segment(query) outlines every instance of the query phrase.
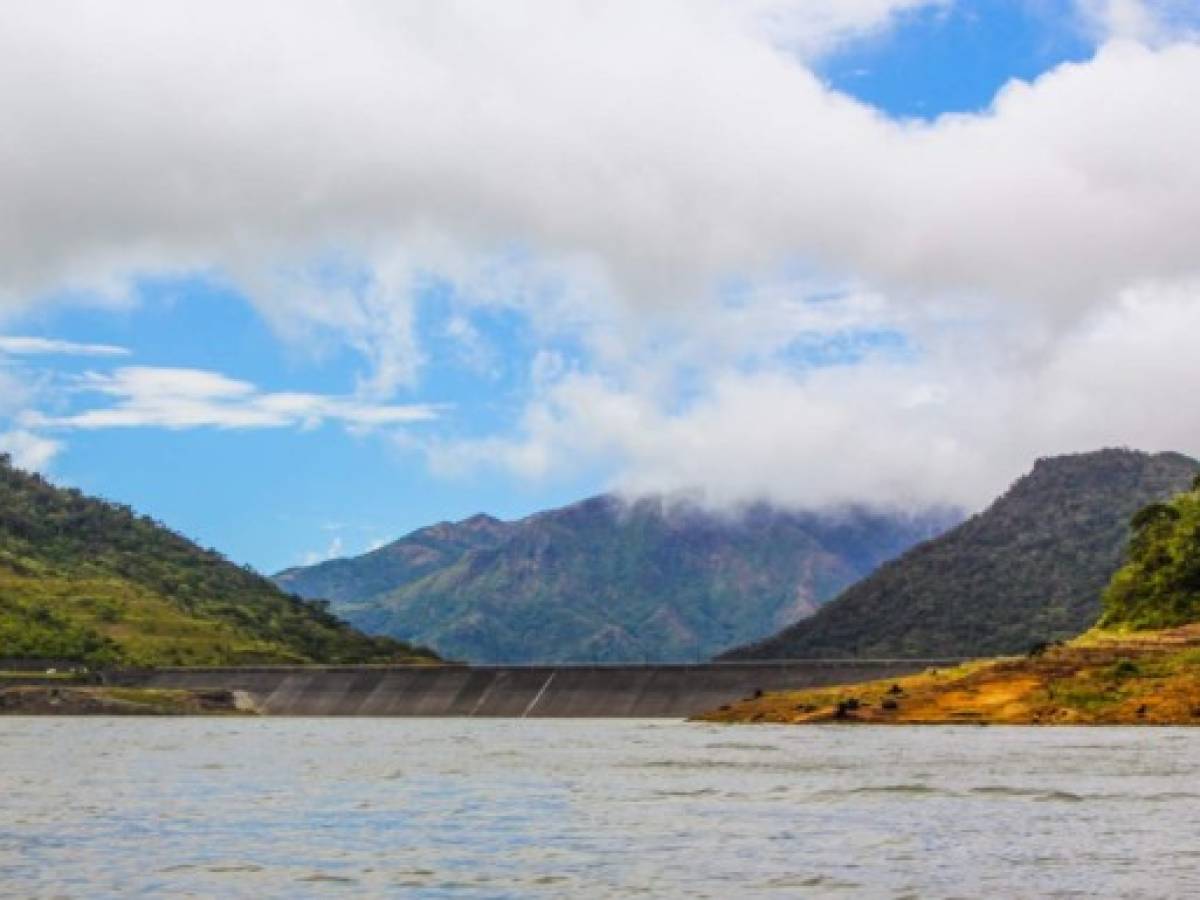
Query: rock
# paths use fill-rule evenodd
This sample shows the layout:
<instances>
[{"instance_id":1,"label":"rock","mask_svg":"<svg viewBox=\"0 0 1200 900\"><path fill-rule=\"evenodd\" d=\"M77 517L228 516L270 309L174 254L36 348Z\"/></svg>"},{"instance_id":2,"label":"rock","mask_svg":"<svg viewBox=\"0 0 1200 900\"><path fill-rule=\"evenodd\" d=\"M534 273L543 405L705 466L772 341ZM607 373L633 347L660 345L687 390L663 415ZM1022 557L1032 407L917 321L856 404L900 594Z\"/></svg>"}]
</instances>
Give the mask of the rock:
<instances>
[{"instance_id":1,"label":"rock","mask_svg":"<svg viewBox=\"0 0 1200 900\"><path fill-rule=\"evenodd\" d=\"M849 718L851 713L857 711L860 707L860 701L856 698L852 697L838 702L835 712L835 718L840 719L844 719Z\"/></svg>"}]
</instances>

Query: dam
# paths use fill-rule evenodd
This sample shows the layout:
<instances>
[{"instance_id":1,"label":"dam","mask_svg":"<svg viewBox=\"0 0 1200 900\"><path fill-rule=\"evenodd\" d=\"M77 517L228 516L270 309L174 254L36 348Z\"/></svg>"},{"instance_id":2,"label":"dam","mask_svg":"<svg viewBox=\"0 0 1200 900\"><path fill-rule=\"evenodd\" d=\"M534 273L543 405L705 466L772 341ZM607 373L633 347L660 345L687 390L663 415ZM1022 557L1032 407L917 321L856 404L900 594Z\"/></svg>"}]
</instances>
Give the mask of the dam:
<instances>
[{"instance_id":1,"label":"dam","mask_svg":"<svg viewBox=\"0 0 1200 900\"><path fill-rule=\"evenodd\" d=\"M927 669L952 667L962 659L854 659L682 664L596 664L497 666L271 666L204 668L171 667L106 673L104 681L113 685L148 688L235 691L257 711L267 715L302 716L552 717L685 718L761 692L791 690L895 677Z\"/></svg>"}]
</instances>

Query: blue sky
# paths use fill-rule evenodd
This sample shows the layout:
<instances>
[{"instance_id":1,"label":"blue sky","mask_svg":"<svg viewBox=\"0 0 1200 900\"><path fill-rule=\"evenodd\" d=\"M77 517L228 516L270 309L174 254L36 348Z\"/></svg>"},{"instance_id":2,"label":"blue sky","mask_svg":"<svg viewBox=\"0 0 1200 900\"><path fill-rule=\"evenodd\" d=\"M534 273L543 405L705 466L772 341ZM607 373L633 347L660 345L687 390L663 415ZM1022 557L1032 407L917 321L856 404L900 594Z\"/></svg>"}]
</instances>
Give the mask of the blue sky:
<instances>
[{"instance_id":1,"label":"blue sky","mask_svg":"<svg viewBox=\"0 0 1200 900\"><path fill-rule=\"evenodd\" d=\"M1065 0L978 0L946 6L921 7L902 15L894 26L873 37L863 39L821 63L818 69L834 86L897 117L934 117L947 112L972 112L987 108L1000 87L1011 79L1030 80L1064 62L1085 60L1095 52L1096 42Z\"/></svg>"},{"instance_id":2,"label":"blue sky","mask_svg":"<svg viewBox=\"0 0 1200 900\"><path fill-rule=\"evenodd\" d=\"M9 196L0 349L0 443L54 480L133 506L261 571L362 551L422 525L484 511L511 518L606 490L697 490L718 506L765 498L786 504L982 502L1037 455L1112 443L1200 451L1200 434L1139 401L1145 385L1116 386L1103 408L1087 404L1116 364L1190 391L1198 374L1171 343L1195 313L1195 255L1174 244L1196 217L1193 105L1184 106L1197 24L1178 3L888 0L827 6L763 3L768 18L751 21L717 1L645 11L619 4L597 24L533 2L502 23L480 6L448 31L379 27L379 66L362 64L360 25L303 5L273 11L290 19L275 45L271 18L241 22L221 3L188 36L165 6L134 5L103 56L104 34L41 27L24 43L17 76L51 72L44 98L22 94L16 154L39 175L0 183ZM232 28L244 29L238 72L214 87L169 52L141 55L139 33L214 49ZM471 31L492 67L470 73L448 33ZM288 80L291 41L305 65L355 82ZM149 71L176 95L123 92L124 78L145 90ZM1031 86L992 108L997 91L1016 78ZM1143 184L1141 160L1179 190ZM38 18L9 12L15 42ZM153 112L154 135L141 134L138 102ZM528 47L531 22L549 37ZM1112 149L1095 161L1076 148ZM390 17L364 0L359 13Z\"/></svg>"}]
</instances>

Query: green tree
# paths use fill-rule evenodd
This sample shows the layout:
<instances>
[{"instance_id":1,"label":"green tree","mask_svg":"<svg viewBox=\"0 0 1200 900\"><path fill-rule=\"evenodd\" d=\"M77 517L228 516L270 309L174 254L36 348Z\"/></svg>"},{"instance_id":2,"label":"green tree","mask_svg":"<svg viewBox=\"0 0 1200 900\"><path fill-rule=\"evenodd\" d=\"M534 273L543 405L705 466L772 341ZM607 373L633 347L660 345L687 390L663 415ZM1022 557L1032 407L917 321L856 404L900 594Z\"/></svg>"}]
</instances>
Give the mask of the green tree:
<instances>
[{"instance_id":1,"label":"green tree","mask_svg":"<svg viewBox=\"0 0 1200 900\"><path fill-rule=\"evenodd\" d=\"M1178 496L1168 504L1152 504L1135 515L1132 521L1134 533L1129 546L1128 561L1114 576L1103 596L1102 626L1127 626L1135 628L1163 628L1200 621L1200 491L1194 489Z\"/></svg>"}]
</instances>

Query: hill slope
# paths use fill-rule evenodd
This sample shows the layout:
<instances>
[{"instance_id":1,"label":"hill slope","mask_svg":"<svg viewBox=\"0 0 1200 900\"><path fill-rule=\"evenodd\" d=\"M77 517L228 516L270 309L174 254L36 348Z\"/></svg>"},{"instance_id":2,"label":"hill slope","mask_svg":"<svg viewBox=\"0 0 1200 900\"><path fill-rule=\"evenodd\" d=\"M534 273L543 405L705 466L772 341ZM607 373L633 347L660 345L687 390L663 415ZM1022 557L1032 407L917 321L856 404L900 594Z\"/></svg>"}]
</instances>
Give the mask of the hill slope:
<instances>
[{"instance_id":1,"label":"hill slope","mask_svg":"<svg viewBox=\"0 0 1200 900\"><path fill-rule=\"evenodd\" d=\"M467 550L454 561L394 586L392 590L351 600L339 592L334 607L357 627L427 644L445 655L474 662L655 661L700 660L723 648L768 633L811 612L825 599L915 542L940 532L954 519L949 513L899 518L852 510L836 516L805 515L758 507L732 519L650 498L628 505L612 497L598 497L506 525L487 519L485 546ZM412 544L428 551L430 534L417 532L390 548L337 564L341 592L346 574L362 563L368 571L361 583L374 586L381 558L411 558ZM461 532L476 519L454 526L439 526L436 554L469 541ZM312 585L304 571L280 574L280 582L303 592Z\"/></svg>"},{"instance_id":2,"label":"hill slope","mask_svg":"<svg viewBox=\"0 0 1200 900\"><path fill-rule=\"evenodd\" d=\"M76 490L56 488L37 476L13 469L6 456L0 456L0 658L47 658L79 660L97 664L212 664L245 662L376 661L431 657L390 639L370 637L353 630L329 613L325 606L285 594L265 578L235 565L125 507L89 498Z\"/></svg>"},{"instance_id":3,"label":"hill slope","mask_svg":"<svg viewBox=\"0 0 1200 900\"><path fill-rule=\"evenodd\" d=\"M991 507L938 538L914 548L831 601L820 612L773 637L725 654L730 659L866 656L870 657L983 656L1026 651L1034 643L1071 637L1090 627L1100 613L1100 593L1121 563L1133 513L1149 502L1170 496L1187 487L1200 469L1200 463L1176 453L1151 454L1112 449L1041 460Z\"/></svg>"}]
</instances>

